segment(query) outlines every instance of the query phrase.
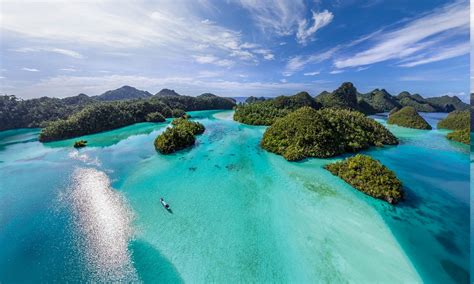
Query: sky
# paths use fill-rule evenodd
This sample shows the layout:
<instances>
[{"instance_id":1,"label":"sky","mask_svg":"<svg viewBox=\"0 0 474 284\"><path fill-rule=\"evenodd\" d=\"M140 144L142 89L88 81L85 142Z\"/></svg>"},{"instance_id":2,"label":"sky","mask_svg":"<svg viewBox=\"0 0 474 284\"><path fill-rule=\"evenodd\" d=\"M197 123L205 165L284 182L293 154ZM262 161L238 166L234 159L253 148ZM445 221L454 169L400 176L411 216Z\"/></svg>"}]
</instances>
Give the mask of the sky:
<instances>
[{"instance_id":1,"label":"sky","mask_svg":"<svg viewBox=\"0 0 474 284\"><path fill-rule=\"evenodd\" d=\"M438 0L269 0L108 0L62 1L0 0L0 93L26 98L46 96L65 97L79 94L98 95L108 90L128 85L154 93L163 88L175 89L180 94L195 96L207 91L222 96L265 96L288 95L304 90L315 96L324 90L332 91L345 81L353 82L360 93L365 93L377 88L384 88L393 95L405 90L425 96L456 95L468 102L470 81L469 0L446 1Z\"/></svg>"}]
</instances>

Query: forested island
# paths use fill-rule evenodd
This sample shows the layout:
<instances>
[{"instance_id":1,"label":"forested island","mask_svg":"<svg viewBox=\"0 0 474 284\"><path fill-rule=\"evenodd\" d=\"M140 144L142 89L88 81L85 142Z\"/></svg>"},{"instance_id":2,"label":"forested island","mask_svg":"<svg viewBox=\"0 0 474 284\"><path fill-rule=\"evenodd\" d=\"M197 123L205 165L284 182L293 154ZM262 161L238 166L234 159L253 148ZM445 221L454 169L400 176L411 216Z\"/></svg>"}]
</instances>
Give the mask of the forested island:
<instances>
[{"instance_id":1,"label":"forested island","mask_svg":"<svg viewBox=\"0 0 474 284\"><path fill-rule=\"evenodd\" d=\"M263 148L271 152L281 155L286 159L290 161L300 160L309 157L326 158L349 152L355 152L373 146L394 145L398 144L397 138L388 130L384 126L372 119L365 116L360 112L342 109L334 109L330 108L318 110L308 107L303 107L276 121L265 131L261 144Z\"/></svg>"},{"instance_id":2,"label":"forested island","mask_svg":"<svg viewBox=\"0 0 474 284\"><path fill-rule=\"evenodd\" d=\"M325 168L333 174L339 177L355 188L364 193L375 198L384 200L392 204L399 202L403 197L404 194L401 181L396 177L395 173L379 162L368 156L359 154L357 155L338 162L326 165Z\"/></svg>"},{"instance_id":3,"label":"forested island","mask_svg":"<svg viewBox=\"0 0 474 284\"><path fill-rule=\"evenodd\" d=\"M432 128L424 118L420 116L414 107L410 106L406 106L401 109L391 112L387 120L387 124L393 124L404 127L425 130L431 130Z\"/></svg>"},{"instance_id":4,"label":"forested island","mask_svg":"<svg viewBox=\"0 0 474 284\"><path fill-rule=\"evenodd\" d=\"M46 142L71 138L113 129L140 122L164 122L165 118L180 117L187 111L222 109L232 109L235 105L234 99L219 97L208 93L197 97L183 96L171 90L164 89L155 95L126 86L116 90L107 92L100 96L92 97L81 95L77 98L54 99L46 98L22 101L10 96L1 97L8 102L8 106L1 106L6 109L7 114L2 111L1 116L10 117L2 122L1 129L7 129L23 127L43 127L39 137L40 142ZM54 103L55 107L48 113L49 103ZM26 110L32 105L30 111ZM168 97L169 92L174 92Z\"/></svg>"},{"instance_id":5,"label":"forested island","mask_svg":"<svg viewBox=\"0 0 474 284\"><path fill-rule=\"evenodd\" d=\"M205 132L205 126L198 122L191 121L184 116L183 117L172 120L172 127L169 127L155 139L154 144L156 150L163 154L170 154L188 147L194 145L195 141L195 135L199 135Z\"/></svg>"},{"instance_id":6,"label":"forested island","mask_svg":"<svg viewBox=\"0 0 474 284\"><path fill-rule=\"evenodd\" d=\"M470 144L470 127L471 115L469 109L464 111L454 111L448 114L449 115L438 123L437 128L444 129L452 130L454 131L449 133L445 136L449 139L458 142L466 144Z\"/></svg>"},{"instance_id":7,"label":"forested island","mask_svg":"<svg viewBox=\"0 0 474 284\"><path fill-rule=\"evenodd\" d=\"M396 96L392 96L384 89L376 89L368 93L363 94L358 92L355 86L350 82L345 82L338 88L331 92L324 91L315 97L311 97L307 92L301 92L292 96L280 96L273 98L255 97L251 97L243 104L238 105L235 109L234 120L251 125L271 125L276 119L284 116L295 109L306 106L316 109L325 108L336 108L354 110L368 115L385 112L391 112L394 108L398 110L406 106L412 107L418 112L450 112L456 110L465 110L469 109L469 105L463 102L457 97L452 97L446 96L434 98L424 98L418 94L411 94L405 91Z\"/></svg>"}]
</instances>

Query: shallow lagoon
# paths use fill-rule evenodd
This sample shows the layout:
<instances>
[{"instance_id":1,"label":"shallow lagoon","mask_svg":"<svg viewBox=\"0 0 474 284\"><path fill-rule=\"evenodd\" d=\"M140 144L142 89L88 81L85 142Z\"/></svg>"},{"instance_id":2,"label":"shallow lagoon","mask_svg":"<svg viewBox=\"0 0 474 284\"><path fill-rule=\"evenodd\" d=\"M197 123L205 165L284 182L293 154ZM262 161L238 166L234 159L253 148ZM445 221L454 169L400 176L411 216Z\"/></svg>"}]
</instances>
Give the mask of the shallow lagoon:
<instances>
[{"instance_id":1,"label":"shallow lagoon","mask_svg":"<svg viewBox=\"0 0 474 284\"><path fill-rule=\"evenodd\" d=\"M402 140L399 146L369 150L365 153L378 159L395 171L405 185L407 201L393 207L358 192L321 167L332 160L311 159L296 163L289 163L279 156L262 151L258 145L265 128L246 126L232 121L232 112L206 111L191 114L208 128L193 148L168 156L156 154L152 141L168 124L144 123L85 137L90 146L80 150L71 148L73 140L42 144L35 140L38 130L16 130L0 132L0 229L0 281L100 280L190 282L315 282L436 282L451 283L467 281L469 264L469 147L445 139L443 131L423 131L389 127ZM171 205L173 212L169 213L159 205L159 197L164 197ZM438 117L430 115L429 123L436 124ZM383 123L384 117L375 117Z\"/></svg>"}]
</instances>

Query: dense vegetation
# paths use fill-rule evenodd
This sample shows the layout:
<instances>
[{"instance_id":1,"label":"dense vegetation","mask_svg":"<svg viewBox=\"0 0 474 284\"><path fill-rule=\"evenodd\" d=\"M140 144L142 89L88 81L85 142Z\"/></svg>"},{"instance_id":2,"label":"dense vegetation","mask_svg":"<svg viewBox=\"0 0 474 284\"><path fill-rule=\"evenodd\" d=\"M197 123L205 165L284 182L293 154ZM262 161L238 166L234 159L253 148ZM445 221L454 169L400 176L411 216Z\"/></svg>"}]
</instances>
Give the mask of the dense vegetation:
<instances>
[{"instance_id":1,"label":"dense vegetation","mask_svg":"<svg viewBox=\"0 0 474 284\"><path fill-rule=\"evenodd\" d=\"M454 111L448 114L448 116L442 120L438 122L437 127L437 128L444 129L457 130L466 129L470 127L470 113L469 109L464 111Z\"/></svg>"},{"instance_id":2,"label":"dense vegetation","mask_svg":"<svg viewBox=\"0 0 474 284\"><path fill-rule=\"evenodd\" d=\"M433 128L418 114L415 108L410 106L406 106L401 109L390 115L387 121L388 124L394 124L399 126L417 129L422 129L429 130Z\"/></svg>"},{"instance_id":3,"label":"dense vegetation","mask_svg":"<svg viewBox=\"0 0 474 284\"><path fill-rule=\"evenodd\" d=\"M186 112L184 110L177 108L173 109L172 110L172 117L177 118L182 117L186 115Z\"/></svg>"},{"instance_id":4,"label":"dense vegetation","mask_svg":"<svg viewBox=\"0 0 474 284\"><path fill-rule=\"evenodd\" d=\"M164 89L154 96L145 91L138 90L132 87L124 86L119 89L108 91L99 96L90 97L84 94L79 95L62 99L45 97L27 100L21 100L13 96L4 95L0 97L0 131L17 128L46 127L50 122L60 120L66 120L86 107L99 107L100 104L113 105L117 105L119 109L123 109L121 106L122 102L126 101L131 104L136 104L137 101L147 102L151 104L155 104L159 103L164 104L170 109L178 108L186 111L220 109L231 109L236 105L233 99L220 97L210 94L204 94L197 97L182 96L171 90ZM165 117L171 117L166 113L160 113ZM104 122L104 124L112 125L116 123ZM99 124L98 128L103 128Z\"/></svg>"},{"instance_id":5,"label":"dense vegetation","mask_svg":"<svg viewBox=\"0 0 474 284\"><path fill-rule=\"evenodd\" d=\"M333 174L339 177L355 188L364 193L375 198L384 200L392 204L396 203L402 199L404 194L401 181L396 177L395 173L379 162L368 156L359 154L357 155L335 163L326 165L325 168Z\"/></svg>"},{"instance_id":6,"label":"dense vegetation","mask_svg":"<svg viewBox=\"0 0 474 284\"><path fill-rule=\"evenodd\" d=\"M238 105L235 109L234 120L247 124L254 125L271 125L276 119L286 115L292 111L301 107L306 106L316 109L321 106L306 92L301 92L292 96L280 96L273 99L269 99L252 103Z\"/></svg>"},{"instance_id":7,"label":"dense vegetation","mask_svg":"<svg viewBox=\"0 0 474 284\"><path fill-rule=\"evenodd\" d=\"M470 129L468 128L467 128L460 130L456 130L450 133L448 133L446 137L451 140L455 141L469 145L470 143Z\"/></svg>"},{"instance_id":8,"label":"dense vegetation","mask_svg":"<svg viewBox=\"0 0 474 284\"><path fill-rule=\"evenodd\" d=\"M232 109L235 104L233 100L219 97L214 96L195 97L179 96L159 97L161 98L153 97L146 99L106 102L94 102L89 104L79 111L71 115L65 119L60 118L53 122L51 122L41 131L39 139L43 142L65 139L112 129L140 122L150 121L155 122L163 122L166 117L179 116L185 115L185 111L194 110L219 109Z\"/></svg>"},{"instance_id":9,"label":"dense vegetation","mask_svg":"<svg viewBox=\"0 0 474 284\"><path fill-rule=\"evenodd\" d=\"M469 109L469 104L462 102L459 98L455 96L451 97L446 95L439 97L434 97L426 98L425 100L435 106L439 109L444 112L450 112L456 110L460 110L460 111Z\"/></svg>"},{"instance_id":10,"label":"dense vegetation","mask_svg":"<svg viewBox=\"0 0 474 284\"><path fill-rule=\"evenodd\" d=\"M103 101L114 101L123 100L138 99L147 98L152 96L152 94L146 91L139 90L133 87L129 86L124 86L122 87L114 90L110 90L106 92L99 96L93 97L98 100Z\"/></svg>"},{"instance_id":11,"label":"dense vegetation","mask_svg":"<svg viewBox=\"0 0 474 284\"><path fill-rule=\"evenodd\" d=\"M371 92L366 94L359 94L359 98L363 101L367 102L377 113L388 112L395 108L400 108L401 106L397 99L389 94L385 89L380 90L376 89Z\"/></svg>"},{"instance_id":12,"label":"dense vegetation","mask_svg":"<svg viewBox=\"0 0 474 284\"><path fill-rule=\"evenodd\" d=\"M43 128L39 137L40 141L45 142L70 138L103 131L121 127L135 123L147 121L148 114L159 112L165 117L171 117L171 111L169 107L157 100L138 100L134 101L123 101L111 103L104 103L88 106L79 112L64 120L59 120L49 123L47 127Z\"/></svg>"},{"instance_id":13,"label":"dense vegetation","mask_svg":"<svg viewBox=\"0 0 474 284\"><path fill-rule=\"evenodd\" d=\"M145 120L148 122L164 122L166 120L164 116L159 112L153 112L151 113L150 113L145 116Z\"/></svg>"},{"instance_id":14,"label":"dense vegetation","mask_svg":"<svg viewBox=\"0 0 474 284\"><path fill-rule=\"evenodd\" d=\"M94 102L94 100L83 94L80 95L63 99L43 97L29 100L21 100L13 96L0 96L0 131L17 128L25 128L42 127L49 121L63 119L76 112L88 105Z\"/></svg>"},{"instance_id":15,"label":"dense vegetation","mask_svg":"<svg viewBox=\"0 0 474 284\"><path fill-rule=\"evenodd\" d=\"M261 144L263 148L271 152L281 155L286 159L291 161L300 160L306 157L312 157L325 158L341 154L347 152L353 152L373 146L392 145L398 144L397 138L383 126L374 120L365 116L359 112L340 109L324 109L318 110L308 107L303 107L277 120L265 131Z\"/></svg>"},{"instance_id":16,"label":"dense vegetation","mask_svg":"<svg viewBox=\"0 0 474 284\"><path fill-rule=\"evenodd\" d=\"M320 94L315 98L317 102L321 104L323 107L328 108L332 107L335 108L341 108L354 110L358 110L357 91L353 84L349 82L345 82L337 89L331 93L327 92L324 92Z\"/></svg>"},{"instance_id":17,"label":"dense vegetation","mask_svg":"<svg viewBox=\"0 0 474 284\"><path fill-rule=\"evenodd\" d=\"M169 154L183 149L194 145L195 141L195 135L202 134L205 130L204 126L200 123L191 121L185 118L179 118L172 121L173 127L168 128L155 139L154 144L156 150L163 154Z\"/></svg>"},{"instance_id":18,"label":"dense vegetation","mask_svg":"<svg viewBox=\"0 0 474 284\"><path fill-rule=\"evenodd\" d=\"M257 97L252 96L248 97L245 101L245 103L250 104L248 103L252 103L264 101L267 99L264 97Z\"/></svg>"},{"instance_id":19,"label":"dense vegetation","mask_svg":"<svg viewBox=\"0 0 474 284\"><path fill-rule=\"evenodd\" d=\"M418 94L411 94L405 91L395 96L390 95L385 89L380 90L376 89L371 92L364 94L357 94L359 102L364 101L370 105L378 112L387 112L395 108L401 108L405 106L412 106L419 112L450 112L454 110L464 110L469 108L469 105L463 102L457 96L450 97L448 96L425 98Z\"/></svg>"},{"instance_id":20,"label":"dense vegetation","mask_svg":"<svg viewBox=\"0 0 474 284\"><path fill-rule=\"evenodd\" d=\"M184 117L183 117L172 120L172 124L173 126L180 127L185 129L189 131L194 135L198 135L204 133L205 129L204 125L198 122L191 121Z\"/></svg>"}]
</instances>

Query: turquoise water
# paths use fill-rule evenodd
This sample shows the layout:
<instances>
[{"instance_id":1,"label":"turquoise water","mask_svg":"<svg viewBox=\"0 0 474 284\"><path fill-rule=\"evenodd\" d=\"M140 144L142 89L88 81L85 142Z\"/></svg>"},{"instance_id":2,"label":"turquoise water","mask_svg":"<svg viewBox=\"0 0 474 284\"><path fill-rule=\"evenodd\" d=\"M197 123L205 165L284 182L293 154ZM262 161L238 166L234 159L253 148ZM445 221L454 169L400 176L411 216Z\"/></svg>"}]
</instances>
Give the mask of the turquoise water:
<instances>
[{"instance_id":1,"label":"turquoise water","mask_svg":"<svg viewBox=\"0 0 474 284\"><path fill-rule=\"evenodd\" d=\"M395 207L363 195L323 169L323 165L334 160L311 159L293 164L260 149L259 142L265 128L246 126L232 121L232 112L204 111L191 114L207 127L193 148L168 156L157 154L153 147L153 140L169 123L144 123L85 137L90 142L88 147L78 150L71 147L73 140L42 144L35 140L39 130L17 130L0 132L0 282L41 281L71 281L218 282L294 282L413 283L420 282L465 283L468 277L469 261L469 148L446 140L442 131L422 131L389 127L401 140L401 145L366 151L395 171L405 185L408 200ZM159 205L159 197L163 197L171 204L172 214Z\"/></svg>"}]
</instances>

